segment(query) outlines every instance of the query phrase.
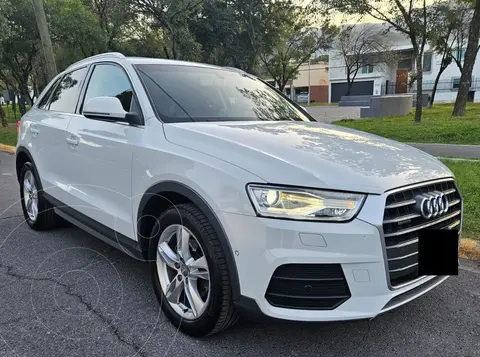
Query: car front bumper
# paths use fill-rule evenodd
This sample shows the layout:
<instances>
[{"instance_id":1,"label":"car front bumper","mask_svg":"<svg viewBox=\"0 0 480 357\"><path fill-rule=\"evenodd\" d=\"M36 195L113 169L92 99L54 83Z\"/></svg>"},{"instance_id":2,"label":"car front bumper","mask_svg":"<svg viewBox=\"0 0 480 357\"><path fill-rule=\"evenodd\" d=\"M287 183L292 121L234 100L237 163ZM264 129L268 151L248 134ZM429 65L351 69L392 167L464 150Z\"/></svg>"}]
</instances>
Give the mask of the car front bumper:
<instances>
[{"instance_id":1,"label":"car front bumper","mask_svg":"<svg viewBox=\"0 0 480 357\"><path fill-rule=\"evenodd\" d=\"M240 290L243 302L248 301L248 310L256 309L262 314L272 318L297 321L331 321L369 319L414 299L432 289L449 277L438 277L432 276L424 277L398 288L390 288L386 268L381 233L376 226L358 218L346 223L329 223L273 219L222 212L216 212L225 230L233 252L238 273ZM340 264L351 296L334 309L313 309L275 307L266 299L266 293L275 270L284 264ZM369 202L378 207L377 202Z\"/></svg>"}]
</instances>

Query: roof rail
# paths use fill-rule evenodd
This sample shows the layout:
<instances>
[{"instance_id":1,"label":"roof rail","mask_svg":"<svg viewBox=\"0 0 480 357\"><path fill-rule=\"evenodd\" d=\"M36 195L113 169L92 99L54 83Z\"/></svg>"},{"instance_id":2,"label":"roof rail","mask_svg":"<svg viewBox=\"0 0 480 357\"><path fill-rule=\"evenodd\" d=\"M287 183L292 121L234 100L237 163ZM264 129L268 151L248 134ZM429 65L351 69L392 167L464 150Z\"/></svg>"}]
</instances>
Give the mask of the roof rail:
<instances>
[{"instance_id":1,"label":"roof rail","mask_svg":"<svg viewBox=\"0 0 480 357\"><path fill-rule=\"evenodd\" d=\"M127 58L122 53L116 52L106 52L108 53L104 53L92 56L86 58L76 62L70 65L67 69L69 69L72 67L82 63L83 62L89 61L93 59L110 58Z\"/></svg>"},{"instance_id":2,"label":"roof rail","mask_svg":"<svg viewBox=\"0 0 480 357\"><path fill-rule=\"evenodd\" d=\"M227 69L233 71L235 71L241 73L246 73L246 72L238 68L229 66L225 66L222 68Z\"/></svg>"}]
</instances>

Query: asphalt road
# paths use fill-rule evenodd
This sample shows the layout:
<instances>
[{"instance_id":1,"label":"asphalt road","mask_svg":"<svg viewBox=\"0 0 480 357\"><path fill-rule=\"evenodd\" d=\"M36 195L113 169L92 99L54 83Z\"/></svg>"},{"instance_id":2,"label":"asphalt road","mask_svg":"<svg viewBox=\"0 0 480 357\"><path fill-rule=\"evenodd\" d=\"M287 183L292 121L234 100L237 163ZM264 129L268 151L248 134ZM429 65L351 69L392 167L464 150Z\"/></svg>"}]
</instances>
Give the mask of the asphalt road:
<instances>
[{"instance_id":1,"label":"asphalt road","mask_svg":"<svg viewBox=\"0 0 480 357\"><path fill-rule=\"evenodd\" d=\"M0 152L0 357L11 356L117 356L263 356L402 356L480 356L480 265L463 261L459 276L450 278L443 284L415 301L369 321L322 324L264 324L242 322L224 333L207 339L195 340L176 331L162 315L150 284L149 272L145 264L136 261L76 228L68 227L48 232L33 232L24 224L17 198L18 189L13 166L13 156Z\"/></svg>"},{"instance_id":2,"label":"asphalt road","mask_svg":"<svg viewBox=\"0 0 480 357\"><path fill-rule=\"evenodd\" d=\"M465 145L445 144L441 144L415 143L411 143L409 144L432 155L439 157L451 157L467 159L480 159L480 145Z\"/></svg>"}]
</instances>

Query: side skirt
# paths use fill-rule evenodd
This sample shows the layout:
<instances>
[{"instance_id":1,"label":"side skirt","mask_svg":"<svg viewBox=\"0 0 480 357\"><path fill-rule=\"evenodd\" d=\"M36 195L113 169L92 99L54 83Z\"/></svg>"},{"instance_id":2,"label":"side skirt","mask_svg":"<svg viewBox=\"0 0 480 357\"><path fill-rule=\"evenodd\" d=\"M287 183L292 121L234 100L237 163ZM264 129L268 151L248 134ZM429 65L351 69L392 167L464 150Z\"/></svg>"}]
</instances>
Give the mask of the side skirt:
<instances>
[{"instance_id":1,"label":"side skirt","mask_svg":"<svg viewBox=\"0 0 480 357\"><path fill-rule=\"evenodd\" d=\"M44 192L43 193L44 198L54 207L54 210L57 215L95 237L125 253L131 257L138 260L145 261L138 243L132 239L96 221L72 208Z\"/></svg>"}]
</instances>

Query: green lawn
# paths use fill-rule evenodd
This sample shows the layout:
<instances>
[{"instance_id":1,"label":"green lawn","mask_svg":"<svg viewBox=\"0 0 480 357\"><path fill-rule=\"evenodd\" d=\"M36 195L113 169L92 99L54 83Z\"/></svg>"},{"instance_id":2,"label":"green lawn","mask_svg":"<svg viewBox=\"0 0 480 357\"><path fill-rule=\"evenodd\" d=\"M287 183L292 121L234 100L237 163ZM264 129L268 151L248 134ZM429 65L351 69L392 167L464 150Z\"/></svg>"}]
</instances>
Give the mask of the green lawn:
<instances>
[{"instance_id":1,"label":"green lawn","mask_svg":"<svg viewBox=\"0 0 480 357\"><path fill-rule=\"evenodd\" d=\"M8 126L4 128L0 126L0 144L15 146L17 141L17 137L16 126Z\"/></svg>"},{"instance_id":2,"label":"green lawn","mask_svg":"<svg viewBox=\"0 0 480 357\"><path fill-rule=\"evenodd\" d=\"M455 174L457 183L462 194L464 202L464 213L462 237L480 240L480 168L480 161L455 161L445 159L447 160L442 160Z\"/></svg>"},{"instance_id":3,"label":"green lawn","mask_svg":"<svg viewBox=\"0 0 480 357\"><path fill-rule=\"evenodd\" d=\"M2 106L4 111L5 111L6 118L8 122L14 123L19 120L20 120L21 116L20 110L18 105L16 105L16 116L15 113L13 111L12 106L10 103L8 106L8 109L6 105L4 105ZM27 111L29 108L29 106L27 106Z\"/></svg>"},{"instance_id":4,"label":"green lawn","mask_svg":"<svg viewBox=\"0 0 480 357\"><path fill-rule=\"evenodd\" d=\"M417 124L413 121L414 116L413 112L409 115L401 117L396 117L356 120L349 119L335 122L335 124L360 130L372 133L399 141L406 142L431 143L472 144L480 144L480 104L469 103L467 107L467 114L463 117L451 117L451 113L453 108L453 104L436 105L431 108L424 108L421 123Z\"/></svg>"}]
</instances>

